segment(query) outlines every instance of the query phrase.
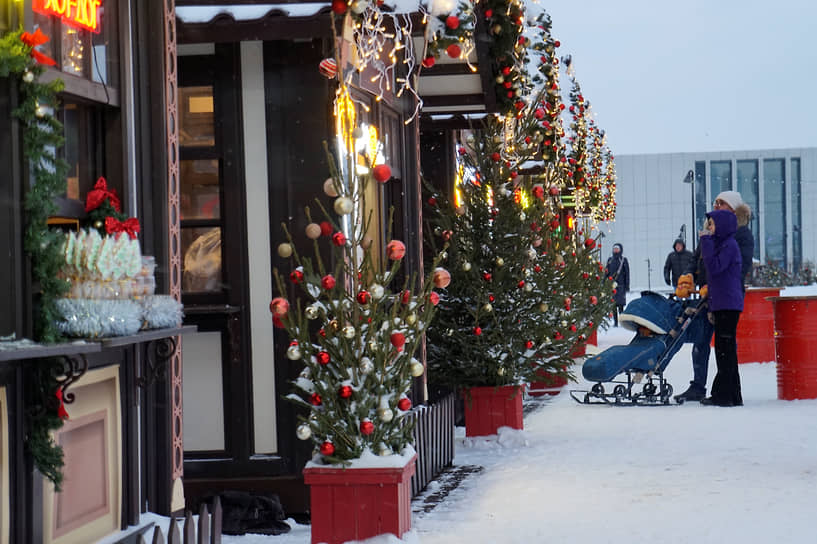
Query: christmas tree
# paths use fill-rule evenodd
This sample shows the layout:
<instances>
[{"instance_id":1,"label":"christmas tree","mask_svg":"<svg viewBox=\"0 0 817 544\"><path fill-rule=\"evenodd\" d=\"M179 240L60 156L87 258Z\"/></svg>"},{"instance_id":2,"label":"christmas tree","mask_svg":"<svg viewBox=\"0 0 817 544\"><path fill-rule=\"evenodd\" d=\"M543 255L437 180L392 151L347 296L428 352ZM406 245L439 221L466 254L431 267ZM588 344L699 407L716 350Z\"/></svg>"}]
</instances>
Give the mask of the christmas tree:
<instances>
[{"instance_id":1,"label":"christmas tree","mask_svg":"<svg viewBox=\"0 0 817 544\"><path fill-rule=\"evenodd\" d=\"M300 297L291 303L287 298L285 280L276 269L275 276L280 296L271 301L270 307L275 325L285 328L291 339L286 357L305 366L293 384L296 392L287 397L308 410L296 430L298 438L312 442L324 463L342 463L362 457L367 451L380 455L402 454L411 443L413 427L402 417L412 408L408 394L412 378L424 374L424 365L413 356L432 318L438 297L432 288L449 286L450 276L446 270L434 266L424 280L415 274L401 281L397 280L405 250L403 242L388 235L385 247L377 247L368 233L381 227L373 224L372 214L364 215L373 206L365 200L367 184L386 183L391 177L389 166L379 163L377 149L358 154L355 150L362 135L360 128L350 123L354 116L347 116L341 128L343 141L340 166L331 166L331 177L323 184L326 195L334 199L331 213L317 200L325 219L315 222L309 209L304 210L309 222L305 235L314 241L311 257L299 253L292 242L292 236L284 224L288 241L278 246L278 254L292 262L289 280L300 288ZM352 107L347 88L342 86L337 99ZM330 255L321 250L321 239L331 239ZM366 159L362 166L358 158Z\"/></svg>"}]
</instances>

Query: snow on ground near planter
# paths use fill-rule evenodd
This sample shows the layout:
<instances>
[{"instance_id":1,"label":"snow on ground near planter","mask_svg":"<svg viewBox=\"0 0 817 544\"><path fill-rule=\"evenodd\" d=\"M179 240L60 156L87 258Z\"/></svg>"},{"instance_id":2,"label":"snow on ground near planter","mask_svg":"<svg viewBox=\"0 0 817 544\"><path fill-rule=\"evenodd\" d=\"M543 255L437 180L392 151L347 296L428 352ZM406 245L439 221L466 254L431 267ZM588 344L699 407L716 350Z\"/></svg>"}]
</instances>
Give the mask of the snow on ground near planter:
<instances>
[{"instance_id":1,"label":"snow on ground near planter","mask_svg":"<svg viewBox=\"0 0 817 544\"><path fill-rule=\"evenodd\" d=\"M745 406L734 408L706 407L697 403L651 407L580 406L564 391L525 418L525 431L506 430L494 439L466 439L459 428L455 465L479 465L486 469L467 478L430 512L413 514L413 529L400 540L390 534L368 539L365 544L518 543L614 543L655 541L665 543L814 543L817 533L817 400L777 401L775 363L740 365ZM224 544L309 544L310 527L289 522L293 532L279 536L224 536ZM691 346L686 344L670 363L665 374L678 393L684 390L691 376ZM629 342L634 334L619 327L599 334L599 349ZM710 361L709 384L715 376L714 349ZM590 388L583 381L571 388Z\"/></svg>"}]
</instances>

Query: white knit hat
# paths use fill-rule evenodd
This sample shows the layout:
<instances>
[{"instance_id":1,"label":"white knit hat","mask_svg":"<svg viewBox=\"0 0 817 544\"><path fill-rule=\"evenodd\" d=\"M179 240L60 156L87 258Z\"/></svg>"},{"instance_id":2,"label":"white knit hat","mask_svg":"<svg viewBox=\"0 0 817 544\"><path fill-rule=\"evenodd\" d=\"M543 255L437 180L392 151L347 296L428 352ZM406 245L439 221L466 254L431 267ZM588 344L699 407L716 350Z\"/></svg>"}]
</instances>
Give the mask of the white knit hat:
<instances>
[{"instance_id":1,"label":"white knit hat","mask_svg":"<svg viewBox=\"0 0 817 544\"><path fill-rule=\"evenodd\" d=\"M739 192L735 191L724 191L717 195L716 200L720 199L726 203L734 212L738 207L744 203L741 196Z\"/></svg>"}]
</instances>

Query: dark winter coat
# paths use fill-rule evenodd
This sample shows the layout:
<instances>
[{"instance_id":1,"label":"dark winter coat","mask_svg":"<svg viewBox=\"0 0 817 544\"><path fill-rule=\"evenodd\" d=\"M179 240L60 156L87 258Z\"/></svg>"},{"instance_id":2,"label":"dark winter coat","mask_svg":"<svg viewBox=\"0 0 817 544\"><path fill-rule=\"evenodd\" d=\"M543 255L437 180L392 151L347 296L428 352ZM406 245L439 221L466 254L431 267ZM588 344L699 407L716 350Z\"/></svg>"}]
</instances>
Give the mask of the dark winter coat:
<instances>
[{"instance_id":1,"label":"dark winter coat","mask_svg":"<svg viewBox=\"0 0 817 544\"><path fill-rule=\"evenodd\" d=\"M630 285L629 268L628 260L623 255L623 248L620 243L613 246L618 246L620 250L619 254L614 254L608 259L606 267L605 274L617 283L616 291L614 298L617 305L622 306L626 305L626 295L629 290Z\"/></svg>"},{"instance_id":2,"label":"dark winter coat","mask_svg":"<svg viewBox=\"0 0 817 544\"><path fill-rule=\"evenodd\" d=\"M694 261L694 257L693 253L686 249L684 241L679 238L673 244L673 251L667 257L664 268L664 278L667 285L676 286L679 277L687 272L693 265ZM675 247L679 242L682 246L681 251L676 251Z\"/></svg>"},{"instance_id":3,"label":"dark winter coat","mask_svg":"<svg viewBox=\"0 0 817 544\"><path fill-rule=\"evenodd\" d=\"M735 239L739 247L742 261L741 266L741 273L742 281L746 281L748 275L752 269L754 250L754 238L748 224L751 218L751 211L748 205L742 204L735 211L738 227L735 235ZM701 253L700 244L695 250L693 262L686 272L694 275L695 282L699 287L707 284L707 273Z\"/></svg>"},{"instance_id":4,"label":"dark winter coat","mask_svg":"<svg viewBox=\"0 0 817 544\"><path fill-rule=\"evenodd\" d=\"M711 235L704 235L700 237L701 251L708 275L709 299L709 311L730 310L743 311L743 285L741 273L742 261L739 248L735 238L735 234L737 230L737 220L735 214L727 210L715 210L707 213L707 217L712 219L715 224L715 233Z\"/></svg>"}]
</instances>

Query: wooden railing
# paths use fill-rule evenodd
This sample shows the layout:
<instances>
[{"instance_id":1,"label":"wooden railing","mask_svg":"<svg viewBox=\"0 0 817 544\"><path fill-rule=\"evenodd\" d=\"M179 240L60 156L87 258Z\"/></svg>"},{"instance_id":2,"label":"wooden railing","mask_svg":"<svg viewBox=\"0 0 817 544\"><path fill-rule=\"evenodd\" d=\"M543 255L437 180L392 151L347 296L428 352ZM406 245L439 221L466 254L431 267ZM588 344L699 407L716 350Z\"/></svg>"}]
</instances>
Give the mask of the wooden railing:
<instances>
[{"instance_id":1,"label":"wooden railing","mask_svg":"<svg viewBox=\"0 0 817 544\"><path fill-rule=\"evenodd\" d=\"M180 528L175 518L171 518L166 533L158 526L154 528L151 544L222 544L222 509L220 501L216 496L213 505L213 513L209 513L207 504L202 503L199 512L198 520L194 520L191 511L186 511L184 521ZM141 534L138 544L149 544Z\"/></svg>"},{"instance_id":2,"label":"wooden railing","mask_svg":"<svg viewBox=\"0 0 817 544\"><path fill-rule=\"evenodd\" d=\"M417 453L416 470L415 474L412 478L412 496L418 495L443 469L452 463L454 456L454 405L455 395L451 393L432 404L416 406L411 413L411 417L416 421L413 433Z\"/></svg>"}]
</instances>

